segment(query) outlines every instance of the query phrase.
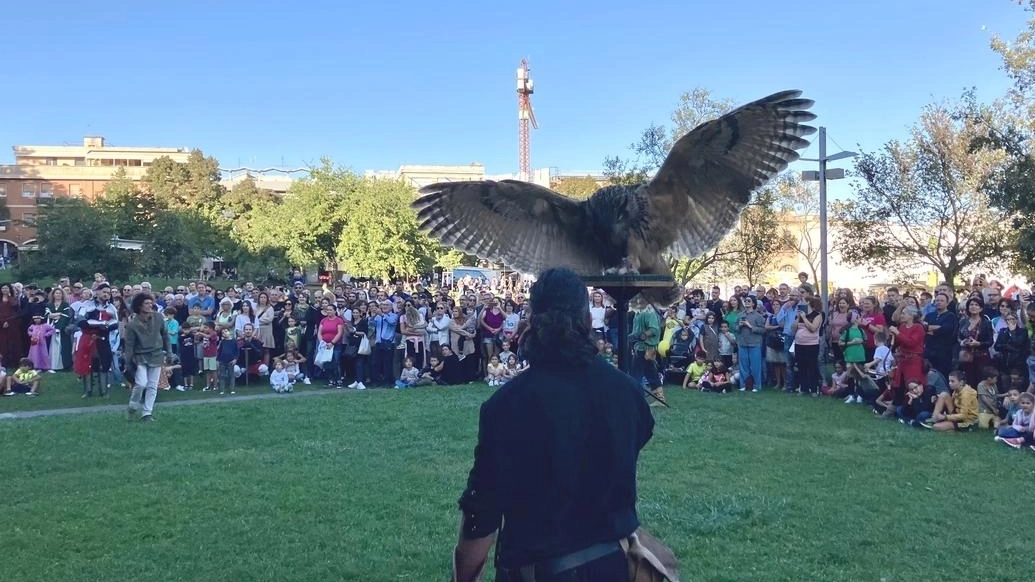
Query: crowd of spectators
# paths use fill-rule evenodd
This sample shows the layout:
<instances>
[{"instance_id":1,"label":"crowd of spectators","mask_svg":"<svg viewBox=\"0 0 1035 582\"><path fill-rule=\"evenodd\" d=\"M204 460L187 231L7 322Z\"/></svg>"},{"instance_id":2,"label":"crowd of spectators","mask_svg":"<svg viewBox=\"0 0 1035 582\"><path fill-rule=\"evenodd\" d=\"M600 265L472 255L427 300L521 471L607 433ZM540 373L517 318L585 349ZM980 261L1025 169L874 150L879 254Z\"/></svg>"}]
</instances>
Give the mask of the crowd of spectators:
<instances>
[{"instance_id":1,"label":"crowd of spectators","mask_svg":"<svg viewBox=\"0 0 1035 582\"><path fill-rule=\"evenodd\" d=\"M632 317L633 373L647 384L661 401L665 398L659 385L667 378L689 388L719 392L759 392L765 386L788 393L839 398L847 404L867 404L878 417L896 418L904 424L936 430L966 431L981 429L993 430L997 440L1016 448L1035 446L1032 436L1035 423L1031 410L1035 388L1035 308L1030 291L975 277L971 286L959 290L942 283L931 292L919 289L904 293L896 287L885 288L882 299L872 295L858 297L850 289L836 289L825 306L804 272L795 284L735 288L727 298L714 286L707 298L703 289L688 289L685 298L662 313L650 308ZM612 335L605 345L618 344Z\"/></svg>"}]
</instances>

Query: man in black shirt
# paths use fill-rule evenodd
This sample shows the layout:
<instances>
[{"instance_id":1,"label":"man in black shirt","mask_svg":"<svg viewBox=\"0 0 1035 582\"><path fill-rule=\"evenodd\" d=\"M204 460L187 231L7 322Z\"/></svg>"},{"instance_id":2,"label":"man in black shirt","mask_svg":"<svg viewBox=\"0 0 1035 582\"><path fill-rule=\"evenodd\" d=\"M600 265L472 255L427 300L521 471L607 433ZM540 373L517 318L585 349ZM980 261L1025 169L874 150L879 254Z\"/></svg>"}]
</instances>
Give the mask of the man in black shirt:
<instances>
[{"instance_id":1,"label":"man in black shirt","mask_svg":"<svg viewBox=\"0 0 1035 582\"><path fill-rule=\"evenodd\" d=\"M640 527L636 509L636 466L639 452L652 436L654 421L638 383L597 356L590 334L587 288L570 269L551 269L543 272L532 289L530 329L522 336L523 349L531 367L498 390L481 408L478 441L467 488L458 502L462 513L459 538L454 554L454 582L478 580L498 530L502 527L496 554L496 580L500 582L628 581L628 562L619 542Z\"/></svg>"}]
</instances>

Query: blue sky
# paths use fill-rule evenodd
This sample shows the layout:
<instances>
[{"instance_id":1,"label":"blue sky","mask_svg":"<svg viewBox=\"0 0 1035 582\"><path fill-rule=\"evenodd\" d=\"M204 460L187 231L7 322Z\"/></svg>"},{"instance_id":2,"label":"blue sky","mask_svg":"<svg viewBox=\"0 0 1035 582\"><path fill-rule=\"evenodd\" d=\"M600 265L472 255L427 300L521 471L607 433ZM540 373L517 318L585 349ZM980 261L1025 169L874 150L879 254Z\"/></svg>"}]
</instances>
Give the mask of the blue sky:
<instances>
[{"instance_id":1,"label":"blue sky","mask_svg":"<svg viewBox=\"0 0 1035 582\"><path fill-rule=\"evenodd\" d=\"M393 169L404 163L484 163L491 174L517 171L515 69L522 57L529 57L537 91L532 100L541 126L532 133L532 166L598 171L605 155L622 154L642 129L652 122L666 123L680 93L699 85L742 103L787 88L800 88L817 101L815 112L840 147L873 150L889 139L902 137L925 103L958 96L965 87L976 86L983 101L999 95L1009 84L988 44L993 32L1013 37L1028 15L1011 1L874 0L869 2L635 2L606 0L590 3L524 1L519 3L427 2L255 2L226 1L159 3L117 1L102 3L61 0L42 4L13 3L5 8L4 69L8 89L0 95L0 163L11 163L10 145L78 142L83 135L103 135L114 144L200 147L225 166L306 165L325 155L356 170Z\"/></svg>"}]
</instances>

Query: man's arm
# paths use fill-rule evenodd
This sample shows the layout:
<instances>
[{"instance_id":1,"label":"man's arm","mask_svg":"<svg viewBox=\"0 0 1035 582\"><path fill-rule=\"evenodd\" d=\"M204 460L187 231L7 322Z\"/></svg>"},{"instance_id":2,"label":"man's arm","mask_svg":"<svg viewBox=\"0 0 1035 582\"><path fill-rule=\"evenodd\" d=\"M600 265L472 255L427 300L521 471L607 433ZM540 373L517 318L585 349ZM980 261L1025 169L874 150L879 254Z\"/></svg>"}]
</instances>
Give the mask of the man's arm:
<instances>
[{"instance_id":1,"label":"man's arm","mask_svg":"<svg viewBox=\"0 0 1035 582\"><path fill-rule=\"evenodd\" d=\"M475 449L475 460L468 479L468 485L459 501L461 513L457 542L453 554L453 582L479 582L488 560L488 555L496 540L497 531L502 523L502 514L497 507L496 498L497 492L489 462L491 455L495 454L490 429L494 424L487 420L487 406L483 405L480 413L478 443Z\"/></svg>"}]
</instances>

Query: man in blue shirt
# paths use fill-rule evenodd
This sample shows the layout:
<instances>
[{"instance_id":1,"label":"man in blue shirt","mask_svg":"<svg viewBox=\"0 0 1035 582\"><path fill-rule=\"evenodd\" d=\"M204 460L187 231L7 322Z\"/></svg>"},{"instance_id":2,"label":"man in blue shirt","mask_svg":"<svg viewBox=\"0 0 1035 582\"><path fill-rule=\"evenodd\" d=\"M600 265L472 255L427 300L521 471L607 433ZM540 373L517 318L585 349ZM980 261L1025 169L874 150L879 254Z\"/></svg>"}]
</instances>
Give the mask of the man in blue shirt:
<instances>
[{"instance_id":1,"label":"man in blue shirt","mask_svg":"<svg viewBox=\"0 0 1035 582\"><path fill-rule=\"evenodd\" d=\"M201 313L207 320L211 321L216 308L215 300L213 296L209 294L207 287L203 285L198 285L198 294L188 300L188 309L192 309L195 304L200 307Z\"/></svg>"},{"instance_id":2,"label":"man in blue shirt","mask_svg":"<svg viewBox=\"0 0 1035 582\"><path fill-rule=\"evenodd\" d=\"M395 339L399 316L391 307L387 305L383 308L375 303L370 303L369 319L370 325L375 335L376 340L372 348L372 379L375 385L394 385L392 370L393 359L396 346Z\"/></svg>"},{"instance_id":3,"label":"man in blue shirt","mask_svg":"<svg viewBox=\"0 0 1035 582\"><path fill-rule=\"evenodd\" d=\"M791 288L788 293L788 300L782 304L775 318L776 323L782 326L782 333L784 340L784 353L786 360L785 385L784 392L793 392L797 389L794 355L790 350L794 343L798 308L801 303L801 292L799 288Z\"/></svg>"}]
</instances>

